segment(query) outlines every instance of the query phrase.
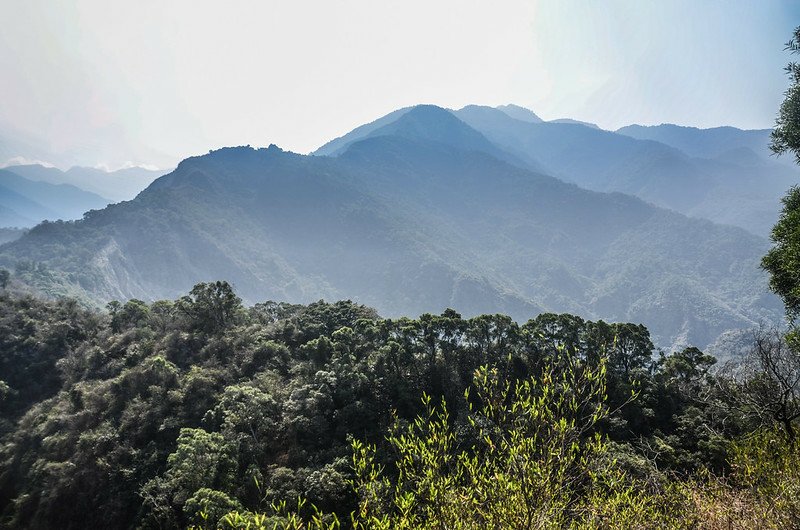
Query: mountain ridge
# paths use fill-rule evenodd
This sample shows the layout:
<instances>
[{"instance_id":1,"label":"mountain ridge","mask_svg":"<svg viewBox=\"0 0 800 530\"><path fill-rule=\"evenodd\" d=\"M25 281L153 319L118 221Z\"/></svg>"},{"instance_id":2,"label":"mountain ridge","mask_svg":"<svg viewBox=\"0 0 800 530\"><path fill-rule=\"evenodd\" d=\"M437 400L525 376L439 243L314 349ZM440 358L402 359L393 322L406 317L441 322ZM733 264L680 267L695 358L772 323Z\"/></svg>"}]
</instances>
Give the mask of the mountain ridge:
<instances>
[{"instance_id":1,"label":"mountain ridge","mask_svg":"<svg viewBox=\"0 0 800 530\"><path fill-rule=\"evenodd\" d=\"M45 182L30 180L9 170L0 170L0 203L9 214L0 215L0 226L31 227L44 220L64 219L69 220L80 218L86 211L106 206L110 201L100 196L69 184L52 184Z\"/></svg>"},{"instance_id":2,"label":"mountain ridge","mask_svg":"<svg viewBox=\"0 0 800 530\"><path fill-rule=\"evenodd\" d=\"M57 185L69 185L90 193L101 196L109 202L117 202L131 199L164 172L159 170L151 170L140 167L124 168L110 172L96 168L75 166L65 171L52 167L48 167L37 164L16 166L9 166L3 169L27 179Z\"/></svg>"},{"instance_id":3,"label":"mountain ridge","mask_svg":"<svg viewBox=\"0 0 800 530\"><path fill-rule=\"evenodd\" d=\"M101 303L116 298L169 299L197 282L223 278L232 282L248 302L276 299L301 302L346 297L374 307L387 317L440 311L451 306L466 315L505 312L522 321L548 310L616 321L644 321L660 345L671 348L681 342L705 345L727 330L780 318L780 303L766 291L766 278L757 263L769 243L740 229L691 219L624 194L593 192L492 156L469 143L431 141L430 132L407 127L399 127L352 142L337 157L300 155L276 148L225 148L182 161L174 171L157 179L134 199L89 213L83 221L39 225L16 241L0 247L0 266L15 268L21 261L41 264L36 271L22 270L22 279L51 294L79 291ZM441 108L432 112L449 138L481 138L465 123Z\"/></svg>"}]
</instances>

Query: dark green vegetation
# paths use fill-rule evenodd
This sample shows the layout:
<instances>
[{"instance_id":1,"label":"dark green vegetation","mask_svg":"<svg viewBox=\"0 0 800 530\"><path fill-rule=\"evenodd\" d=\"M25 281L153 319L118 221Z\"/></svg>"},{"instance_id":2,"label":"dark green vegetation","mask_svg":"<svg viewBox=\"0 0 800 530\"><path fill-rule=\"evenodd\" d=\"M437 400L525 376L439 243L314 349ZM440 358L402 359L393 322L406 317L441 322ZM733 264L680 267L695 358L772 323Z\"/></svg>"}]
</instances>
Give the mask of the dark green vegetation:
<instances>
[{"instance_id":1,"label":"dark green vegetation","mask_svg":"<svg viewBox=\"0 0 800 530\"><path fill-rule=\"evenodd\" d=\"M775 128L772 134L771 148L775 153L780 154L789 152L795 155L795 159L800 165L800 65L794 61L786 66L786 71L790 78L790 86L785 94L785 98L779 110ZM800 50L800 28L796 28L791 40L786 44L786 49L796 55Z\"/></svg>"},{"instance_id":2,"label":"dark green vegetation","mask_svg":"<svg viewBox=\"0 0 800 530\"><path fill-rule=\"evenodd\" d=\"M183 161L175 171L158 179L134 200L89 213L81 222L40 224L22 238L0 248L0 265L14 271L16 278L49 295L65 294L102 304L114 299L152 300L177 297L198 282L226 278L249 304L269 298L304 303L323 297L330 299L352 298L388 316L413 315L454 307L466 316L502 312L521 322L540 312L568 312L592 319L644 322L658 346L708 345L726 330L751 327L761 321L779 321L780 303L768 293L766 277L757 265L769 242L738 228L721 226L656 208L630 196L587 191L529 169L537 162L523 159L523 153L508 154L450 112L433 106L418 106L366 127L358 142L344 139L337 157L299 156L273 147L257 150L245 147L224 149ZM578 125L538 124L612 135Z\"/></svg>"},{"instance_id":3,"label":"dark green vegetation","mask_svg":"<svg viewBox=\"0 0 800 530\"><path fill-rule=\"evenodd\" d=\"M605 179L598 157L569 157L563 146L595 134L606 150L638 164L639 148L668 158L676 154L662 144L615 139L587 125L545 123L520 108L468 108L458 112L486 136L443 109L415 106L335 141L336 157L305 157L271 149L234 148L187 160L130 202L91 212L79 223L44 223L0 249L0 264L14 265L14 274L0 267L0 527L11 528L393 529L800 529L800 339L795 325L800 308L800 188L788 192L763 265L784 304L790 330L758 329L724 367L694 346L658 352L645 325L584 319L567 312L545 312L521 325L512 318L555 307L653 322L662 342L708 341L721 331L777 315L754 268L765 242L746 232L660 210L628 196L586 191L534 171L561 160L583 175L592 166ZM298 299L349 292L394 311L455 305L475 314L494 307L509 311L464 318L452 309L392 320L357 302L260 303L247 307L227 282L186 284L213 275L231 277L252 300L276 294ZM774 150L800 153L790 90L772 139ZM32 287L52 295L73 292L90 300L111 300L104 311L88 309L73 298L47 300L24 294ZM673 137L699 133L661 129L647 132ZM141 301L166 292L175 300Z\"/></svg>"},{"instance_id":4,"label":"dark green vegetation","mask_svg":"<svg viewBox=\"0 0 800 530\"><path fill-rule=\"evenodd\" d=\"M620 459L626 472L658 481L672 473L689 473L703 467L718 471L727 470L728 440L758 427L762 411L740 406L725 389L738 385L737 379L709 374L715 360L692 348L655 358L650 336L644 326L587 321L571 315L544 314L520 326L504 315L485 315L465 320L452 310L415 319L382 320L369 308L348 302L295 305L269 302L245 308L225 282L198 285L181 299L146 304L137 300L109 305L109 314L83 310L72 300L50 302L24 296L0 295L0 341L2 468L0 479L2 524L7 527L66 528L170 528L202 523L201 512L219 518L230 510L270 511L271 502L306 497L324 512L336 512L345 521L360 502L349 481L353 479L351 437L376 446L378 461L389 464L396 456L385 436L393 425L400 428L426 409L419 397L427 393L433 406L444 399L451 409L445 423L454 429L453 450L479 445L480 431L469 419L481 418L469 406L490 402L476 394L465 401L463 395L481 365L497 368L496 383L533 379L546 387L548 378L573 373L592 381L590 394L574 393L601 413L588 427L579 422L580 440L598 431L612 440L601 452ZM567 409L557 408L540 421L557 421ZM542 399L537 389L527 399Z\"/></svg>"},{"instance_id":5,"label":"dark green vegetation","mask_svg":"<svg viewBox=\"0 0 800 530\"><path fill-rule=\"evenodd\" d=\"M335 518L362 528L484 528L487 521L503 521L502 527L525 528L538 519L537 528L698 528L729 528L732 522L748 527L763 507L772 510L764 528L779 528L800 514L794 493L799 388L781 386L800 369L796 354L775 333L757 331L744 362L714 372L715 360L694 347L656 357L647 329L640 325L591 322L569 314L543 314L521 326L502 314L463 319L454 311L412 319L382 320L372 309L349 302L297 305L269 302L246 308L225 281L196 285L189 294L173 301L111 303L107 313L87 311L72 300L48 301L1 292L0 302L0 526L11 528L180 528L188 525L263 528L305 528L298 518L321 512L329 514L307 528L336 527ZM714 479L708 472L731 474L731 480Z\"/></svg>"}]
</instances>

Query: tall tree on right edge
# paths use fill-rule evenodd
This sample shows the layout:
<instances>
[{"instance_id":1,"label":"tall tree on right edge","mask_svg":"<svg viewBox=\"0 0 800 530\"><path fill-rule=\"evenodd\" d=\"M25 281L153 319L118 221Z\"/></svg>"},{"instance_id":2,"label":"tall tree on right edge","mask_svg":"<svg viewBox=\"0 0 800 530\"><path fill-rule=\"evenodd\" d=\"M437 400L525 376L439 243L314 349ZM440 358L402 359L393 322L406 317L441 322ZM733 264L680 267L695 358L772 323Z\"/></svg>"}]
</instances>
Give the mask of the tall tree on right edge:
<instances>
[{"instance_id":1,"label":"tall tree on right edge","mask_svg":"<svg viewBox=\"0 0 800 530\"><path fill-rule=\"evenodd\" d=\"M771 238L774 246L762 260L762 266L770 275L770 286L784 301L788 319L793 322L800 313L800 188L794 185L783 199L783 209L779 220L773 228ZM785 68L791 79L791 84L780 107L775 128L772 133L770 149L778 155L791 151L800 165L800 64L792 62ZM798 27L785 47L793 54L800 54L800 27Z\"/></svg>"},{"instance_id":2,"label":"tall tree on right edge","mask_svg":"<svg viewBox=\"0 0 800 530\"><path fill-rule=\"evenodd\" d=\"M770 275L770 288L783 299L790 330L785 336L778 332L757 331L751 360L754 369L744 386L738 388L739 394L753 403L756 408L782 426L790 447L796 448L798 433L795 424L800 418L800 329L796 324L800 311L800 187L794 185L782 200L783 208L779 219L771 233L772 247L762 260L762 266ZM800 165L800 64L792 62L785 68L791 79L791 83L780 109L771 138L770 148L778 155L791 151ZM785 47L793 54L800 54L800 26Z\"/></svg>"}]
</instances>

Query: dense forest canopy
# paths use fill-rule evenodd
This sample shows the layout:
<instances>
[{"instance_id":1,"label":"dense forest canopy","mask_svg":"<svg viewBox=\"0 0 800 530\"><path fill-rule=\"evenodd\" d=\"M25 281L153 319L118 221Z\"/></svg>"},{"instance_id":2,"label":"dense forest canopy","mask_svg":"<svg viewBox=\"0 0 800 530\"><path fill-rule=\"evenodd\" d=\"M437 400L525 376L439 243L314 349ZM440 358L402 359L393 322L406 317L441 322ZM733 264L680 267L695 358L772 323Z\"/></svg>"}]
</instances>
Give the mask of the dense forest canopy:
<instances>
[{"instance_id":1,"label":"dense forest canopy","mask_svg":"<svg viewBox=\"0 0 800 530\"><path fill-rule=\"evenodd\" d=\"M350 512L382 513L399 526L399 515L364 492L390 480L406 481L404 488L420 496L417 468L392 471L405 455L428 451L434 460L462 451L485 451L490 429L518 425L525 437L506 440L503 451L522 452L546 474L557 472L570 480L539 492L529 503L549 501L563 526L584 520L592 495L630 495L638 483L657 495L676 477L701 471L732 472L732 440L774 425L777 445L794 439L771 414L763 397L781 394L761 369L754 349L752 372L712 371L716 360L694 348L658 355L645 327L585 320L569 314L543 314L521 325L504 315L484 315L466 320L453 310L413 318L384 319L368 308L348 301L302 305L268 302L245 307L227 282L197 284L189 294L172 301L111 303L106 313L83 309L73 300L45 301L7 290L0 296L0 365L2 396L2 525L9 527L215 527L228 513L234 527L261 514L282 525L316 510L349 524ZM626 491L588 492L584 479L602 472L615 474ZM545 460L538 446L519 445L523 439L537 439L571 455L568 460ZM534 423L519 424L512 416L522 410L538 411ZM764 345L781 346L781 338L763 330L756 336ZM482 470L463 462L462 473L484 481ZM425 503L417 498L416 517L423 517ZM499 417L501 403L519 403ZM628 499L651 510L653 501ZM451 464L434 472L440 481ZM360 454L353 468L353 440ZM353 481L364 480L361 489L353 490ZM450 487L468 487L457 480Z\"/></svg>"},{"instance_id":2,"label":"dense forest canopy","mask_svg":"<svg viewBox=\"0 0 800 530\"><path fill-rule=\"evenodd\" d=\"M14 258L14 272L0 267L0 528L317 529L665 529L800 528L800 187L789 189L761 264L784 307L787 328L752 327L744 349L722 362L697 347L658 348L643 323L584 318L570 312L542 312L527 321L516 316L543 308L520 292L567 280L594 281L595 304L614 304L609 284L637 279L641 260L621 276L576 268L520 288L527 260L562 237L580 247L559 249L554 271L572 260L586 265L600 248L616 246L621 239L639 240L640 259L653 258L669 281L654 291L630 290L637 298L614 314L631 315L665 292L695 293L687 307L671 315L689 319L687 308L707 313L658 332L674 340L676 331L724 329L734 314L752 325L755 309L765 307L751 266L762 241L759 237L660 210L630 197L584 191L537 172L555 160L523 149L547 127L568 128L568 143L594 134L615 145L619 140L585 124L543 122L515 108L459 110L475 130L441 108L411 108L353 131L325 147L338 157L304 157L277 150L227 149L186 161L132 201L89 213L78 223L42 223L23 235L7 229L0 264ZM289 289L340 289L381 278L373 253L420 258L453 285L451 301L460 288L518 312L462 315L455 309L393 319L352 300L298 304L272 301L246 304L228 281L199 282L168 299L111 298L112 293L150 292L188 282L184 268L164 272L131 248L192 262L206 249L196 241L217 247L208 269L191 269L195 276L232 269L253 294L268 292L268 279L292 279ZM789 64L791 83L771 138L774 152L799 154L800 67ZM562 209L565 197L633 228L612 233ZM310 265L301 272L293 258L341 258L337 287ZM424 272L413 282L391 284L407 303L436 289ZM262 245L255 261L227 250L258 241L272 236L284 254ZM316 186L311 217L290 217L311 182ZM632 136L666 136L679 145L687 131L629 129ZM503 274L478 279L458 276L475 263ZM736 289L733 295L750 297L735 308L708 301ZM411 214L383 209L393 201L423 204ZM454 240L487 249L467 257L450 246ZM202 216L222 209L237 215L215 225ZM717 140L694 148L713 151L731 131L718 131ZM431 244L434 230L450 231L451 242ZM459 230L438 216L443 210L464 225ZM800 53L800 27L786 48ZM252 195L270 206L252 215ZM505 260L494 256L516 246L524 250ZM550 218L547 235L530 229ZM511 125L493 110L523 119ZM510 239L507 246L489 244L500 234ZM714 268L691 268L696 260L713 262ZM584 310L577 297L559 302ZM382 226L383 232L364 231L366 222ZM701 284L699 274L711 270L715 277ZM622 262L606 256L599 269ZM272 264L269 278L255 265ZM496 179L488 186L482 180L489 171ZM647 144L666 157L675 153ZM159 232L163 241L142 239Z\"/></svg>"}]
</instances>

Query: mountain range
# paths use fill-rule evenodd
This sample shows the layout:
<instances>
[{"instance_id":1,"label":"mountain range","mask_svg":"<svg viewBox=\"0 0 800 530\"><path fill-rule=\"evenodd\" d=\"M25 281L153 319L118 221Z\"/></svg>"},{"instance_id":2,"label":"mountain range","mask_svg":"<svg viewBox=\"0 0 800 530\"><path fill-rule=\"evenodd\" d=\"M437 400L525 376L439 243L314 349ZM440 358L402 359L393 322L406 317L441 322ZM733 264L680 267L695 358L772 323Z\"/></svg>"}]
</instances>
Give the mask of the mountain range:
<instances>
[{"instance_id":1,"label":"mountain range","mask_svg":"<svg viewBox=\"0 0 800 530\"><path fill-rule=\"evenodd\" d=\"M454 112L457 116L507 152L530 161L547 173L591 190L632 194L654 204L692 216L741 227L765 237L777 220L781 198L789 188L800 180L797 166L781 163L768 156L769 131L744 131L730 127L704 130L671 126L644 127L638 126L626 127L616 133L581 124L548 122L534 123L515 120L503 112L487 107L469 106Z\"/></svg>"},{"instance_id":2,"label":"mountain range","mask_svg":"<svg viewBox=\"0 0 800 530\"><path fill-rule=\"evenodd\" d=\"M106 203L132 199L149 184L168 171L153 170L140 167L132 167L109 171L88 167L74 166L65 171L52 167L47 167L40 164L8 166L5 170L30 180L58 185L66 184L105 198Z\"/></svg>"},{"instance_id":3,"label":"mountain range","mask_svg":"<svg viewBox=\"0 0 800 530\"><path fill-rule=\"evenodd\" d=\"M692 216L741 227L757 235L767 236L778 217L780 199L790 187L800 180L798 169L790 160L772 157L768 149L770 130L744 130L728 127L705 129L667 125L648 127L636 125L625 127L615 132L603 130L593 124L567 119L544 121L531 111L512 105L497 107L470 105L451 113L485 136L494 147L505 152L505 158L530 169L548 174L590 190L631 194L654 204ZM312 154L329 156L340 154L348 145L373 133L407 112L408 108L393 112L328 143Z\"/></svg>"},{"instance_id":4,"label":"mountain range","mask_svg":"<svg viewBox=\"0 0 800 530\"><path fill-rule=\"evenodd\" d=\"M73 219L81 218L84 212L106 206L110 201L98 195L69 184L56 184L28 179L8 169L2 169L0 173L0 227L31 227L44 220Z\"/></svg>"},{"instance_id":5,"label":"mountain range","mask_svg":"<svg viewBox=\"0 0 800 530\"><path fill-rule=\"evenodd\" d=\"M724 332L780 319L783 307L769 292L758 262L769 246L752 214L737 227L686 216L660 206L713 213L712 191L726 184L718 168L743 168L741 164L691 156L669 144L601 130L586 124L544 122L515 108L466 107L457 111L422 105L399 110L342 136L307 156L276 148L227 147L182 161L174 171L155 180L134 199L90 212L80 221L39 224L17 240L0 247L0 265L15 269L19 279L49 294L78 294L95 303L134 297L148 300L177 297L199 281L228 279L246 301L282 300L298 302L347 298L375 307L384 316L416 315L452 307L466 316L501 312L523 321L545 311L574 313L593 319L642 322L650 328L656 343L666 348L689 344L707 346ZM758 169L767 168L790 180L756 152ZM777 216L777 199L769 213ZM740 198L724 197L731 205ZM696 194L691 205L683 202Z\"/></svg>"},{"instance_id":6,"label":"mountain range","mask_svg":"<svg viewBox=\"0 0 800 530\"><path fill-rule=\"evenodd\" d=\"M0 227L31 227L43 221L68 220L80 219L86 211L102 208L111 203L133 198L163 172L136 167L109 172L94 168L74 167L66 171L35 164L34 165L12 166L0 169Z\"/></svg>"}]
</instances>

